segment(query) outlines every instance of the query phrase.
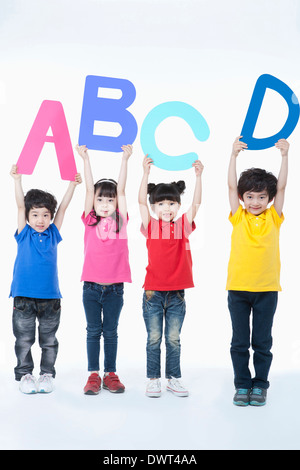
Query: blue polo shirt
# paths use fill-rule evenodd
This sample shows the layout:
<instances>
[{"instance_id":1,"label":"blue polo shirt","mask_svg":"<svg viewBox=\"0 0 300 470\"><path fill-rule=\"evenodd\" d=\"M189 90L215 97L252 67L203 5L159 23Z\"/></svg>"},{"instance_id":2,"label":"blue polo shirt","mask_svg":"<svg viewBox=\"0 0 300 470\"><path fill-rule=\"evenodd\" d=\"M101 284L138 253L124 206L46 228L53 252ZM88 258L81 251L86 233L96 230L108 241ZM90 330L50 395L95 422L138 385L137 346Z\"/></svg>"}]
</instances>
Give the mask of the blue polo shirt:
<instances>
[{"instance_id":1,"label":"blue polo shirt","mask_svg":"<svg viewBox=\"0 0 300 470\"><path fill-rule=\"evenodd\" d=\"M26 297L47 299L62 298L59 287L57 264L57 245L62 239L57 227L53 223L42 233L36 232L28 223L20 233L16 230L15 237L18 245L17 254L14 266L13 275L13 280L11 286L10 297L22 296Z\"/></svg>"}]
</instances>

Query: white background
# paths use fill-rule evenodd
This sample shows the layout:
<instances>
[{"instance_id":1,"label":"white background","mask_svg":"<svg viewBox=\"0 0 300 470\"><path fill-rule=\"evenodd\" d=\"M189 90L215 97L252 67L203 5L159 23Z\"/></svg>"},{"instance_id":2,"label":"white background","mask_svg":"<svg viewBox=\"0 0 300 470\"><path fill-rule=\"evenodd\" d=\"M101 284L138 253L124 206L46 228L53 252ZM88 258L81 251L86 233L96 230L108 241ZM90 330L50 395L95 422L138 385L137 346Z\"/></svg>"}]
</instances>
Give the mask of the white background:
<instances>
[{"instance_id":1,"label":"white background","mask_svg":"<svg viewBox=\"0 0 300 470\"><path fill-rule=\"evenodd\" d=\"M298 216L299 123L290 138L290 170L284 210L285 220L281 230L282 288L274 325L274 358L270 376L271 385L267 407L242 409L232 406L233 380L229 351L231 331L225 288L231 231L227 193L227 168L233 141L240 133L256 81L261 74L268 73L285 82L300 98L300 2L295 0L260 1L152 0L49 0L0 0L0 114L2 158L2 179L0 188L2 205L1 248L0 385L1 400L0 449L212 449L299 448L298 409L300 350L298 290L299 280ZM142 317L142 288L147 260L145 240L139 231L140 224L137 195L142 172L143 155L138 134L129 164L127 195L130 220L129 229L129 247L133 284L125 286L125 302L119 326L118 374L126 386L126 394L115 396L103 390L98 397L85 397L82 392L87 376L85 341L85 324L80 279L83 257L83 225L80 219L84 204L84 184L77 188L61 230L63 241L59 247L59 278L63 296L61 324L58 335L60 344L55 392L46 396L25 396L20 393L12 371L15 365L14 342L11 325L12 299L8 298L16 249L14 237L17 217L10 168L17 160L43 99L62 102L73 146L78 140L85 79L87 75L126 78L134 84L138 95L130 108L140 128L145 117L154 106L167 101L183 101L197 108L207 121L211 134L205 143L198 142L187 124L179 118L169 118L160 125L156 134L158 147L167 154L178 154L195 151L205 166L203 177L203 201L196 219L197 228L190 238L194 265L195 288L186 292L187 314L182 332L182 379L190 391L189 399L178 399L165 392L159 401L145 398L146 333ZM36 187L54 192L59 202L69 183L61 180L53 144L46 143L33 175L23 177L24 191ZM278 93L267 91L255 133L255 137L268 137L282 128L287 116L287 105ZM280 166L280 152L273 149L243 152L238 158L238 172L255 165L277 174ZM172 172L153 167L149 180L157 183L185 179L187 188L182 201L182 212L190 205L194 187L194 170ZM118 178L120 155L90 150L94 178L109 177ZM37 376L40 353L37 344L33 349ZM81 158L75 154L78 171L83 172Z\"/></svg>"}]
</instances>

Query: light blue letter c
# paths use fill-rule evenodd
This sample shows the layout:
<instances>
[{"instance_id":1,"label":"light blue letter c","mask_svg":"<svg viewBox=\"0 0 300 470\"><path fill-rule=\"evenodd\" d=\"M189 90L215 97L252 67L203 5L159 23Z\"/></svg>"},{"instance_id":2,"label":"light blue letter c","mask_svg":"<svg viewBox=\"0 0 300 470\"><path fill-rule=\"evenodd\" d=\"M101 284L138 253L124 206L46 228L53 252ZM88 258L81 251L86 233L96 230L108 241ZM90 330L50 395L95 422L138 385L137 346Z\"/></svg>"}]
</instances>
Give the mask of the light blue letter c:
<instances>
[{"instance_id":1,"label":"light blue letter c","mask_svg":"<svg viewBox=\"0 0 300 470\"><path fill-rule=\"evenodd\" d=\"M198 141L206 141L210 135L210 131L207 123L203 116L194 108L186 103L177 101L173 101L160 104L151 110L146 117L141 128L140 139L143 152L152 158L154 165L162 169L169 170L185 170L191 168L194 161L198 158L197 154L193 152L181 155L173 156L167 155L161 152L158 148L155 141L155 131L159 124L168 117L179 117L185 120L191 128Z\"/></svg>"}]
</instances>

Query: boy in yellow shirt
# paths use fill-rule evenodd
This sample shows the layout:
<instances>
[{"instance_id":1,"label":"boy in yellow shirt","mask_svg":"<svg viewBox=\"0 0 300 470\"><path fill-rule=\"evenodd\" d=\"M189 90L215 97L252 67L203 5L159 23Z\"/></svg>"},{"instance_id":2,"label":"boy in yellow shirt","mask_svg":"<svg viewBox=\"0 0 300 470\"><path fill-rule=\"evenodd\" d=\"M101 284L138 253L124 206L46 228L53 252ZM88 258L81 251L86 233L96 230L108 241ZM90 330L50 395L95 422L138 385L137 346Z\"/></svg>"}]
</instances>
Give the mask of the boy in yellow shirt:
<instances>
[{"instance_id":1,"label":"boy in yellow shirt","mask_svg":"<svg viewBox=\"0 0 300 470\"><path fill-rule=\"evenodd\" d=\"M284 139L280 139L274 146L280 150L282 158L281 166L278 178L262 169L252 168L243 172L237 182L236 167L236 159L241 150L247 149L247 145L239 139L243 136L239 136L234 142L229 166L228 175L229 198L231 210L229 219L233 226L231 241L231 248L226 289L228 290L228 307L230 312L233 332L230 352L234 371L234 383L236 390L233 403L240 406L251 405L264 405L266 401L267 390L269 386L268 375L272 360L272 337L271 333L274 315L277 307L278 291L281 291L280 276L279 231L284 218L282 211L288 171L288 157L289 143ZM252 346L255 377L251 378L249 367L249 353L250 343ZM250 315L252 311L252 335L250 331ZM273 201L272 206L267 207Z\"/></svg>"}]
</instances>

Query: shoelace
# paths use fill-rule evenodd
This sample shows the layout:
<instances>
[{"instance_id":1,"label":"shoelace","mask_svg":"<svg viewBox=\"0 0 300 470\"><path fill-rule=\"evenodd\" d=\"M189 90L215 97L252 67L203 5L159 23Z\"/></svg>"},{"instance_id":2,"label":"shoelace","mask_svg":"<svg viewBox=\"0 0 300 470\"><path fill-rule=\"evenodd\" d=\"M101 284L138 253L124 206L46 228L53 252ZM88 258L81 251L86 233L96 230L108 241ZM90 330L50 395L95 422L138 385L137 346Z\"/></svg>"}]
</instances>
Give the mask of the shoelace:
<instances>
[{"instance_id":1,"label":"shoelace","mask_svg":"<svg viewBox=\"0 0 300 470\"><path fill-rule=\"evenodd\" d=\"M176 388L181 390L185 390L185 389L179 380L173 377L170 380L169 378L170 384L173 384Z\"/></svg>"},{"instance_id":2,"label":"shoelace","mask_svg":"<svg viewBox=\"0 0 300 470\"><path fill-rule=\"evenodd\" d=\"M149 390L154 389L160 388L160 385L158 379L154 380L150 380L150 382L148 386L148 388Z\"/></svg>"},{"instance_id":3,"label":"shoelace","mask_svg":"<svg viewBox=\"0 0 300 470\"><path fill-rule=\"evenodd\" d=\"M23 380L26 381L30 381L30 382L34 381L34 379L32 375L31 374L27 374L25 375Z\"/></svg>"},{"instance_id":4,"label":"shoelace","mask_svg":"<svg viewBox=\"0 0 300 470\"><path fill-rule=\"evenodd\" d=\"M258 395L262 395L262 390L260 388L254 387L252 391L252 393Z\"/></svg>"},{"instance_id":5,"label":"shoelace","mask_svg":"<svg viewBox=\"0 0 300 470\"><path fill-rule=\"evenodd\" d=\"M40 375L39 381L42 382L44 382L49 381L49 380L51 376L51 374L42 374L44 375Z\"/></svg>"},{"instance_id":6,"label":"shoelace","mask_svg":"<svg viewBox=\"0 0 300 470\"><path fill-rule=\"evenodd\" d=\"M242 395L247 394L247 389L238 389L237 393L238 395Z\"/></svg>"}]
</instances>

